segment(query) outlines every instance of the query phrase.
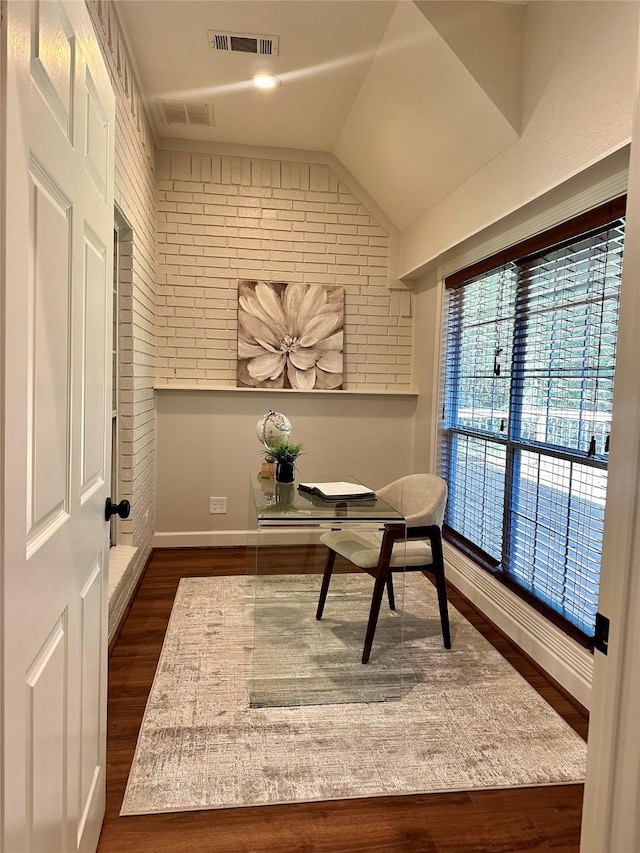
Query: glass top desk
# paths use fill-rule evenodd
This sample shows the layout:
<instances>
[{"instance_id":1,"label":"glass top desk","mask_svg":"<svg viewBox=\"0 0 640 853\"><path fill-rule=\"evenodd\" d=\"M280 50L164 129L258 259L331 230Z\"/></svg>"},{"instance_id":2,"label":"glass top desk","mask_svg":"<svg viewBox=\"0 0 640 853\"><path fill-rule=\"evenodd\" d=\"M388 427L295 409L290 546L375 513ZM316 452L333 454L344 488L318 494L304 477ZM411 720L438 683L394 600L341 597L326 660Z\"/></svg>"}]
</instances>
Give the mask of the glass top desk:
<instances>
[{"instance_id":1,"label":"glass top desk","mask_svg":"<svg viewBox=\"0 0 640 853\"><path fill-rule=\"evenodd\" d=\"M298 490L297 484L282 484L253 477L251 483L249 531L254 530L255 559L249 591L253 612L253 663L250 684L250 706L262 707L383 701L400 698L402 669L403 574L394 575L395 611L390 610L385 596L380 613L370 662L363 666L361 659L373 588L373 578L338 557L322 620L316 620L316 610L327 550L319 538L327 531L355 526L376 532L391 524L405 526L403 515L380 499L333 502ZM311 482L345 481L353 478L308 477Z\"/></svg>"}]
</instances>

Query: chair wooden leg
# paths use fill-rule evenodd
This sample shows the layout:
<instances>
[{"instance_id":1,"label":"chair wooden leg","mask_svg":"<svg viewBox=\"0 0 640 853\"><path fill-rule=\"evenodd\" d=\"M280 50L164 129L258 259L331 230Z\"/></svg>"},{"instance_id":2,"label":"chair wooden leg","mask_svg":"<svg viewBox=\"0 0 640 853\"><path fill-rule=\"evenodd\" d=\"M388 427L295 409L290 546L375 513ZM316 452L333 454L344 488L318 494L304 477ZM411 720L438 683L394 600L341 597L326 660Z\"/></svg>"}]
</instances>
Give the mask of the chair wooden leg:
<instances>
[{"instance_id":1,"label":"chair wooden leg","mask_svg":"<svg viewBox=\"0 0 640 853\"><path fill-rule=\"evenodd\" d=\"M328 549L326 561L316 615L316 619L319 620L322 618L324 607L328 591L336 556L336 552L329 548Z\"/></svg>"},{"instance_id":2,"label":"chair wooden leg","mask_svg":"<svg viewBox=\"0 0 640 853\"><path fill-rule=\"evenodd\" d=\"M442 630L444 646L447 649L451 649L452 646L451 641L447 599L445 575L443 570L440 569L435 572L435 581L438 598L439 608Z\"/></svg>"},{"instance_id":3,"label":"chair wooden leg","mask_svg":"<svg viewBox=\"0 0 640 853\"><path fill-rule=\"evenodd\" d=\"M392 611L395 611L395 600L393 582L392 578L392 574L393 573L389 572L386 583L387 593L389 602L389 606Z\"/></svg>"},{"instance_id":4,"label":"chair wooden leg","mask_svg":"<svg viewBox=\"0 0 640 853\"><path fill-rule=\"evenodd\" d=\"M382 540L380 554L375 574L375 580L362 658L362 664L368 663L375 633L383 594L386 586L389 591L388 581L391 577L390 565L394 544L400 537L405 535L404 525L386 524ZM393 598L392 583L391 585L391 595Z\"/></svg>"},{"instance_id":5,"label":"chair wooden leg","mask_svg":"<svg viewBox=\"0 0 640 853\"><path fill-rule=\"evenodd\" d=\"M433 570L435 577L435 582L438 598L444 646L447 650L452 647L451 641L445 576L443 552L440 531L438 530L437 534L431 537L431 543L433 562Z\"/></svg>"},{"instance_id":6,"label":"chair wooden leg","mask_svg":"<svg viewBox=\"0 0 640 853\"><path fill-rule=\"evenodd\" d=\"M376 578L372 598L362 658L362 664L368 663L375 633L383 594L387 580L383 575L382 577Z\"/></svg>"}]
</instances>

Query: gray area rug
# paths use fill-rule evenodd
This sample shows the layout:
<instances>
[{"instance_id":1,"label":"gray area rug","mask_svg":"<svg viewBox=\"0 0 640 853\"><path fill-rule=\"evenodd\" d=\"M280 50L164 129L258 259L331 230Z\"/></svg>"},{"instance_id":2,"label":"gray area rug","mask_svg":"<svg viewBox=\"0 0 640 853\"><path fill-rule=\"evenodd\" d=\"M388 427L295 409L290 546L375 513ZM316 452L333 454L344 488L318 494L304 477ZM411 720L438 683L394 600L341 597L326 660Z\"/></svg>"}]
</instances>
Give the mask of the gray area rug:
<instances>
[{"instance_id":1,"label":"gray area rug","mask_svg":"<svg viewBox=\"0 0 640 853\"><path fill-rule=\"evenodd\" d=\"M501 656L455 609L450 607L453 650L443 650L434 587L420 575L407 575L403 600L395 616L383 605L382 620L394 620L389 634L381 621L370 664L359 664L372 580L359 573L337 581L321 622L314 620L319 576L265 579L231 578L183 579L180 584L141 729L121 812L126 815L371 796L569 783L584 780L587 745ZM283 704L287 695L292 703L334 700L331 704ZM397 644L400 623L404 640L400 659ZM363 689L368 701L354 701ZM264 629L271 618L273 631ZM328 665L329 675L318 670Z\"/></svg>"}]
</instances>

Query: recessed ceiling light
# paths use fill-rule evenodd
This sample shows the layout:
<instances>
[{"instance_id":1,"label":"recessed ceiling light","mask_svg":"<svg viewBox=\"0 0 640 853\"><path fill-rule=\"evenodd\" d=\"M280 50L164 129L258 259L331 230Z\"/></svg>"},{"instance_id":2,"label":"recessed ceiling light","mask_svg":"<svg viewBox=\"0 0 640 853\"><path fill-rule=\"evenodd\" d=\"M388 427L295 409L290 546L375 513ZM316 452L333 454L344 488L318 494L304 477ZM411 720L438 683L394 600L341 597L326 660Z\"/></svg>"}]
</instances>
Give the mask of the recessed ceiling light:
<instances>
[{"instance_id":1,"label":"recessed ceiling light","mask_svg":"<svg viewBox=\"0 0 640 853\"><path fill-rule=\"evenodd\" d=\"M278 87L280 84L280 80L274 76L266 73L259 73L254 75L252 79L256 87L263 89L272 89Z\"/></svg>"}]
</instances>

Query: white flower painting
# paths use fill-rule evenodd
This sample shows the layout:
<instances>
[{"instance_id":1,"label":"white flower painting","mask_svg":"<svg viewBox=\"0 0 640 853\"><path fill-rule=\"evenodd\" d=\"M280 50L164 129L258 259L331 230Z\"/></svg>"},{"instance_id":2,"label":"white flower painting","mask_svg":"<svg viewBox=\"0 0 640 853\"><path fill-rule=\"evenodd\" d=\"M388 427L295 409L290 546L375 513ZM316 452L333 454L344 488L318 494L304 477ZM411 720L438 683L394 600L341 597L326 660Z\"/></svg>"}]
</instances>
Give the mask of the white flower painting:
<instances>
[{"instance_id":1,"label":"white flower painting","mask_svg":"<svg viewBox=\"0 0 640 853\"><path fill-rule=\"evenodd\" d=\"M343 381L344 291L342 287L313 285L294 283L270 283L262 281L240 281L238 294L238 387L249 387L309 389L341 389Z\"/></svg>"}]
</instances>

